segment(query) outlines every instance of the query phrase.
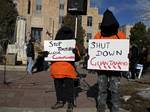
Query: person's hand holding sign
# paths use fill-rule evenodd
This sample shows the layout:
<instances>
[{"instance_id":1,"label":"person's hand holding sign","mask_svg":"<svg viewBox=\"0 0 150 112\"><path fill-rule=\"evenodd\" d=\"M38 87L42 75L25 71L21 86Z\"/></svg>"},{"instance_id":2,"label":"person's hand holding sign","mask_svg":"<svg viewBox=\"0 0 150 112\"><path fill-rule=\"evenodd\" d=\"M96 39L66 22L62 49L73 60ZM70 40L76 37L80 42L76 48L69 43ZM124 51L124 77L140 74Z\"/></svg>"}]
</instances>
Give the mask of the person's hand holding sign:
<instances>
[{"instance_id":1,"label":"person's hand holding sign","mask_svg":"<svg viewBox=\"0 0 150 112\"><path fill-rule=\"evenodd\" d=\"M72 49L72 52L75 54L77 54L78 51L77 48L73 48L75 49Z\"/></svg>"},{"instance_id":2,"label":"person's hand holding sign","mask_svg":"<svg viewBox=\"0 0 150 112\"><path fill-rule=\"evenodd\" d=\"M77 48L73 48L75 49L72 49L72 51L75 55L75 61L79 61L81 59L80 54Z\"/></svg>"}]
</instances>

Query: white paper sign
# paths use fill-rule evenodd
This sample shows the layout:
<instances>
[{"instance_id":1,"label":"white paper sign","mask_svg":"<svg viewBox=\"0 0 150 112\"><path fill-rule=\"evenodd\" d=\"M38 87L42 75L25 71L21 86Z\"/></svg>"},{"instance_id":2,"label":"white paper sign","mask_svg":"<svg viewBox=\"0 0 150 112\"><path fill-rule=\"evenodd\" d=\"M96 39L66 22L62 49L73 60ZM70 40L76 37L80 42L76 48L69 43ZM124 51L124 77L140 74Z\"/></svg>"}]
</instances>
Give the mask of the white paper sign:
<instances>
[{"instance_id":1,"label":"white paper sign","mask_svg":"<svg viewBox=\"0 0 150 112\"><path fill-rule=\"evenodd\" d=\"M100 40L96 39L93 39L89 40L89 52L88 50L89 56L88 65L88 69L92 69L105 70L122 71L128 71L129 69L129 61L128 57L129 49L129 40L125 39L102 39Z\"/></svg>"},{"instance_id":2,"label":"white paper sign","mask_svg":"<svg viewBox=\"0 0 150 112\"><path fill-rule=\"evenodd\" d=\"M46 61L74 61L75 57L74 52L73 54L72 49L76 48L75 47L75 40L45 40L44 43L44 51L48 51L49 53L48 57L45 58Z\"/></svg>"}]
</instances>

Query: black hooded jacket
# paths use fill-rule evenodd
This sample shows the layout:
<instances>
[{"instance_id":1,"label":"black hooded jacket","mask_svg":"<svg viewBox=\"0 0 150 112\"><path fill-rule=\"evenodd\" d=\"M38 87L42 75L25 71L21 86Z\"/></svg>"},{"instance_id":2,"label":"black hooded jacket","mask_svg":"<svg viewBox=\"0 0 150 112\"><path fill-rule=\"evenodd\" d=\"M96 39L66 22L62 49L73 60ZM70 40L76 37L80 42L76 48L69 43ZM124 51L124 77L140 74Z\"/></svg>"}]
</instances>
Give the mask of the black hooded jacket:
<instances>
[{"instance_id":1,"label":"black hooded jacket","mask_svg":"<svg viewBox=\"0 0 150 112\"><path fill-rule=\"evenodd\" d=\"M116 35L118 33L119 23L118 22L111 11L107 9L104 13L101 25L100 27L102 36L105 36L103 37L108 36Z\"/></svg>"},{"instance_id":2,"label":"black hooded jacket","mask_svg":"<svg viewBox=\"0 0 150 112\"><path fill-rule=\"evenodd\" d=\"M74 31L70 28L66 26L62 26L58 31L56 35L55 40L66 40L75 39L74 35ZM79 61L80 59L80 57L77 51L78 51L77 48L75 49L73 49L73 53L75 54L75 61ZM68 62L70 63L74 65L74 62Z\"/></svg>"},{"instance_id":3,"label":"black hooded jacket","mask_svg":"<svg viewBox=\"0 0 150 112\"><path fill-rule=\"evenodd\" d=\"M74 33L71 28L70 28L66 26L62 26L58 31L56 35L55 40L64 40L75 39L74 34Z\"/></svg>"},{"instance_id":4,"label":"black hooded jacket","mask_svg":"<svg viewBox=\"0 0 150 112\"><path fill-rule=\"evenodd\" d=\"M104 37L110 37L114 35L116 35L116 37L121 38L123 38L119 36L121 35L118 35L118 32L119 24L117 20L114 16L112 12L111 11L107 9L104 13L101 25L100 27L101 31L101 36ZM114 75L120 75L121 72L119 71L111 71L103 70L99 70L98 72L97 70L98 74L106 74L111 75L109 74Z\"/></svg>"},{"instance_id":5,"label":"black hooded jacket","mask_svg":"<svg viewBox=\"0 0 150 112\"><path fill-rule=\"evenodd\" d=\"M32 42L30 40L29 43L27 45L26 54L27 52L27 57L32 57L33 60L35 55L34 52L34 46Z\"/></svg>"}]
</instances>

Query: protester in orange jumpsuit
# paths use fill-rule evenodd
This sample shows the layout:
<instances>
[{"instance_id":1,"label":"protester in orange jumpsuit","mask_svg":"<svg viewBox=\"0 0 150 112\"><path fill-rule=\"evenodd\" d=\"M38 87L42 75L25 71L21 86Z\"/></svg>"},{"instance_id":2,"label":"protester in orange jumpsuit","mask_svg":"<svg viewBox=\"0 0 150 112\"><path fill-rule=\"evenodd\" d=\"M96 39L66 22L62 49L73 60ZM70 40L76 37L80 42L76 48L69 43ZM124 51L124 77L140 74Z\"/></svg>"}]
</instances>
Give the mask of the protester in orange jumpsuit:
<instances>
[{"instance_id":1,"label":"protester in orange jumpsuit","mask_svg":"<svg viewBox=\"0 0 150 112\"><path fill-rule=\"evenodd\" d=\"M120 77L121 75L119 71L113 71L97 70L98 76L98 89L97 106L97 112L104 112L106 111L107 103L108 102L107 100L109 97L110 106L111 104L110 111L111 112L119 112L119 107L120 103L119 98L119 91ZM95 39L125 39L126 37L122 32L118 31L119 25L118 21L116 19L112 13L112 12L107 9L104 13L102 21L101 26L100 25L101 32L97 32L95 36Z\"/></svg>"},{"instance_id":2,"label":"protester in orange jumpsuit","mask_svg":"<svg viewBox=\"0 0 150 112\"><path fill-rule=\"evenodd\" d=\"M54 78L54 82L56 93L57 100L56 104L51 107L53 109L55 109L62 108L67 101L68 105L67 112L73 112L74 96L74 80L77 76L76 70L75 69L74 62L64 61L53 61L50 67L50 77L53 78ZM69 27L63 26L58 30L55 40L64 40L75 39L74 37L74 33ZM73 49L73 53L75 53L75 61L79 61L80 57L79 51L77 49Z\"/></svg>"}]
</instances>

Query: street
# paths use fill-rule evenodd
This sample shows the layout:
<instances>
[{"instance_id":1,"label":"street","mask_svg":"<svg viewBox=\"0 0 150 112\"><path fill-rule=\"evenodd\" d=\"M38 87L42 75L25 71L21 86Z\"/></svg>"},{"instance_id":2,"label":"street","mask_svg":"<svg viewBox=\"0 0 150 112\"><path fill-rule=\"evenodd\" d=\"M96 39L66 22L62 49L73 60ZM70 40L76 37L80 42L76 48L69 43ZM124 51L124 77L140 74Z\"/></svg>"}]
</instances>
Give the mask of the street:
<instances>
[{"instance_id":1,"label":"street","mask_svg":"<svg viewBox=\"0 0 150 112\"><path fill-rule=\"evenodd\" d=\"M54 87L53 83L53 79L49 79L49 71L44 71L36 73L32 75L27 75L25 71L6 71L6 81L8 85L3 83L4 81L4 72L2 69L0 72L0 112L65 112L66 106L62 109L55 110L51 110L50 107L54 104L56 100ZM121 89L120 87L121 95L121 102L122 100L121 112L149 112L150 104L150 72L148 69L141 78L142 79L138 79L130 81L124 78L121 79ZM76 95L75 93L76 98L76 102L77 106L74 110L74 112L96 112L96 105L95 100L97 92L96 83L97 79L97 75L94 73L88 73L85 78L81 78L80 81L80 88L77 88ZM146 97L143 97L143 93L144 95Z\"/></svg>"}]
</instances>

